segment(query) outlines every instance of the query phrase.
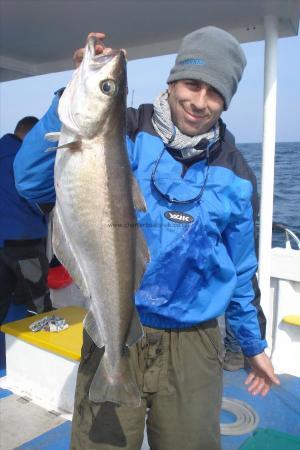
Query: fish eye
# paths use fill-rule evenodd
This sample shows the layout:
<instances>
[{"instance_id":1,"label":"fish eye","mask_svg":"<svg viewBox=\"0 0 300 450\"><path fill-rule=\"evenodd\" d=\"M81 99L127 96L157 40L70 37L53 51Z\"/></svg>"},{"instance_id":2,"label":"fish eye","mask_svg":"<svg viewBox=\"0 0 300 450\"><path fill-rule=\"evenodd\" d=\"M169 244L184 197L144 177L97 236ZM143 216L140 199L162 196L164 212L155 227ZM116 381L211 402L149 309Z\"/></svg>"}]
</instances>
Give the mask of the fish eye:
<instances>
[{"instance_id":1,"label":"fish eye","mask_svg":"<svg viewBox=\"0 0 300 450\"><path fill-rule=\"evenodd\" d=\"M102 93L108 96L112 96L116 94L117 90L117 86L115 82L114 81L110 79L106 79L106 80L101 81L100 86Z\"/></svg>"}]
</instances>

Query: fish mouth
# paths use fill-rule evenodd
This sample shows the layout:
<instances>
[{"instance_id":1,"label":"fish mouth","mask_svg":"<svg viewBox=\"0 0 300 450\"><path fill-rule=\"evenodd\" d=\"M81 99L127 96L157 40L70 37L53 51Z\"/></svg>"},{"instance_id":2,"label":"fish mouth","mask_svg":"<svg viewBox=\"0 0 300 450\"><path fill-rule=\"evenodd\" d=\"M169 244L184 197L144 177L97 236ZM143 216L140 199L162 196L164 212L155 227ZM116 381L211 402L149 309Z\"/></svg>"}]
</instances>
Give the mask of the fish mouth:
<instances>
[{"instance_id":1,"label":"fish mouth","mask_svg":"<svg viewBox=\"0 0 300 450\"><path fill-rule=\"evenodd\" d=\"M99 67L104 66L110 62L115 58L122 55L122 53L124 57L124 52L121 50L113 50L108 53L103 54L99 54L92 56L91 63L96 66Z\"/></svg>"},{"instance_id":2,"label":"fish mouth","mask_svg":"<svg viewBox=\"0 0 300 450\"><path fill-rule=\"evenodd\" d=\"M99 54L101 55L96 55L92 58L92 62L100 65L104 65L111 61L116 55L117 54L111 54L105 55Z\"/></svg>"},{"instance_id":3,"label":"fish mouth","mask_svg":"<svg viewBox=\"0 0 300 450\"><path fill-rule=\"evenodd\" d=\"M115 57L122 54L122 52L125 57L124 52L124 51L120 49L108 49L104 48L103 52L99 54L95 54L95 47L97 43L97 38L94 37L96 36L91 36L88 41L88 42L87 46L90 54L91 60L95 63L103 65L107 63L113 59Z\"/></svg>"}]
</instances>

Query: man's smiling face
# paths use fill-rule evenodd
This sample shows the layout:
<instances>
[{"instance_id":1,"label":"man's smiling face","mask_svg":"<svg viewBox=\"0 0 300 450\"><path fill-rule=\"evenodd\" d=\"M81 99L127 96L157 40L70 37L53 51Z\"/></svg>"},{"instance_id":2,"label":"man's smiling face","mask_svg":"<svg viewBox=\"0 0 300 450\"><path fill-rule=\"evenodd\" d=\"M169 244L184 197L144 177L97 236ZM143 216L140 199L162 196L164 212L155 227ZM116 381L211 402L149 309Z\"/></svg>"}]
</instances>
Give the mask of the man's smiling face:
<instances>
[{"instance_id":1,"label":"man's smiling face","mask_svg":"<svg viewBox=\"0 0 300 450\"><path fill-rule=\"evenodd\" d=\"M169 102L172 120L179 130L184 134L191 136L199 135L207 132L212 128L219 118L224 108L224 101L221 95L211 86L199 80L190 80L186 79L177 81L169 84L168 90L169 94L168 100Z\"/></svg>"}]
</instances>

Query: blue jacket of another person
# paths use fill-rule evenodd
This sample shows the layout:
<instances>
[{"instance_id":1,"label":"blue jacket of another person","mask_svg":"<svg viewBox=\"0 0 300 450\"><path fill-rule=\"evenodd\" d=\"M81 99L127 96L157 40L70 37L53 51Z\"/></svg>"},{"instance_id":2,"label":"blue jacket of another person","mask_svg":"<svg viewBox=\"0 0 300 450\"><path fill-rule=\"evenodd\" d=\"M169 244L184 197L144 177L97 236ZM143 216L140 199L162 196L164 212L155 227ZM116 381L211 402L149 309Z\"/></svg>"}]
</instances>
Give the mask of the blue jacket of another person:
<instances>
[{"instance_id":1,"label":"blue jacket of another person","mask_svg":"<svg viewBox=\"0 0 300 450\"><path fill-rule=\"evenodd\" d=\"M5 134L0 140L0 248L4 247L5 240L29 240L47 237L47 225L45 216L33 205L32 206L22 197L18 193L16 189L14 176L13 165L14 160L17 153L23 142L14 134Z\"/></svg>"}]
</instances>

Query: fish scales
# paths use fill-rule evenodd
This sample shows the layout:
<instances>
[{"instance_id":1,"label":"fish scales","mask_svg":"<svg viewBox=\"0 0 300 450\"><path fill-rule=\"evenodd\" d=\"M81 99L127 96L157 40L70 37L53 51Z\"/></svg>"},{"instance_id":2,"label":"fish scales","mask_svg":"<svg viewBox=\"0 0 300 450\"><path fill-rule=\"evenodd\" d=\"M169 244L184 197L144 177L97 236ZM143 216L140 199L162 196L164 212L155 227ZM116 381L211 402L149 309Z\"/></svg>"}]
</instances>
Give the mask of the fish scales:
<instances>
[{"instance_id":1,"label":"fish scales","mask_svg":"<svg viewBox=\"0 0 300 450\"><path fill-rule=\"evenodd\" d=\"M56 255L66 267L85 296L89 297L89 310L84 322L84 327L99 348L104 346L105 351L90 387L90 400L97 402L111 401L120 404L136 406L140 405L140 394L129 368L127 347L138 341L144 335L134 304L134 294L150 257L142 233L136 225L135 207L145 210L145 203L131 172L125 145L126 96L127 90L125 57L122 51L103 56L95 55L93 38L89 38L83 61L62 95L58 109L62 127L55 163L55 184L57 199L54 211L53 230L53 246Z\"/></svg>"}]
</instances>

